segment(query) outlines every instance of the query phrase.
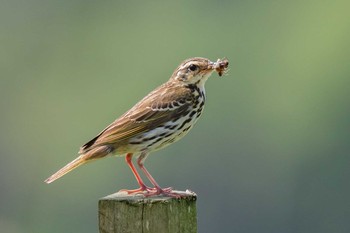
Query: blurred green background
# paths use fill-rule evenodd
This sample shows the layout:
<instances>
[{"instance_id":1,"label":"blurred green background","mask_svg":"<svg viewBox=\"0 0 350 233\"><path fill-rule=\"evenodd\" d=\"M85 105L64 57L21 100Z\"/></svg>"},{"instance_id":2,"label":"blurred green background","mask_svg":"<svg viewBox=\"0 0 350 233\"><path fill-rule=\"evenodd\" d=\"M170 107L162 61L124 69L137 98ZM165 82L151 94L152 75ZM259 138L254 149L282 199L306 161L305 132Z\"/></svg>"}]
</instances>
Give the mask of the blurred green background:
<instances>
[{"instance_id":1,"label":"blurred green background","mask_svg":"<svg viewBox=\"0 0 350 233\"><path fill-rule=\"evenodd\" d=\"M51 185L44 184L43 180L75 157L79 147L128 109L151 90L167 80L180 62L190 57L201 56L215 60L226 56L230 61L230 73L222 78L215 75L207 81L207 104L203 116L185 139L150 156L146 162L147 167L162 186L194 190L198 195L198 216L199 232L281 233L350 232L350 168L350 109L349 105L350 67L350 1L76 1L14 1L6 0L1 2L0 15L0 110L0 232L97 232L97 200L122 188L138 187L123 158L109 158L81 167Z\"/></svg>"}]
</instances>

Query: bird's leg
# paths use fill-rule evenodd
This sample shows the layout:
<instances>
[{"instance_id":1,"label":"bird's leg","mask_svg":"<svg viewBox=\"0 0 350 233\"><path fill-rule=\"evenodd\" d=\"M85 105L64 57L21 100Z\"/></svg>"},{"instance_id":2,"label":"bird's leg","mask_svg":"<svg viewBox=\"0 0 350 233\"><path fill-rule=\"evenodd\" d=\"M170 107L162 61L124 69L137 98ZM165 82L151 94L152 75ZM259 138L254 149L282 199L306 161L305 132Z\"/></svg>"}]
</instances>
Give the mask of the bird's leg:
<instances>
[{"instance_id":1,"label":"bird's leg","mask_svg":"<svg viewBox=\"0 0 350 233\"><path fill-rule=\"evenodd\" d=\"M174 194L172 193L172 189L171 187L162 189L151 175L147 170L144 165L144 162L148 154L143 152L138 158L137 161L137 163L140 168L144 173L149 180L154 186L155 192L149 193L148 196L155 195L163 194L169 196L180 197L176 194Z\"/></svg>"},{"instance_id":2,"label":"bird's leg","mask_svg":"<svg viewBox=\"0 0 350 233\"><path fill-rule=\"evenodd\" d=\"M119 190L122 192L127 192L129 194L143 193L145 191L149 192L148 191L152 188L147 187L142 180L140 176L134 166L132 162L132 158L133 154L132 153L128 153L126 156L126 162L132 171L137 181L140 186L140 188L132 190Z\"/></svg>"}]
</instances>

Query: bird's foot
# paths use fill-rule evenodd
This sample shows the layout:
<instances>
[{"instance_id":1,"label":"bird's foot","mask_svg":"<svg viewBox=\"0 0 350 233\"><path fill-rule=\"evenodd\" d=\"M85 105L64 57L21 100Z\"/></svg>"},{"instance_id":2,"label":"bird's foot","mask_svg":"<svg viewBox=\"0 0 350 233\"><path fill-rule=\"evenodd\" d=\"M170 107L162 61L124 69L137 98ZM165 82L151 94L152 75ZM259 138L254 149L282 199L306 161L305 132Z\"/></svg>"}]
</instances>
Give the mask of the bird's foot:
<instances>
[{"instance_id":1,"label":"bird's foot","mask_svg":"<svg viewBox=\"0 0 350 233\"><path fill-rule=\"evenodd\" d=\"M181 193L175 192L172 187L165 188L155 187L150 190L147 190L150 192L144 193L145 197L160 196L173 197L179 199L185 197L189 196L188 195Z\"/></svg>"},{"instance_id":2,"label":"bird's foot","mask_svg":"<svg viewBox=\"0 0 350 233\"><path fill-rule=\"evenodd\" d=\"M147 186L141 186L140 188L131 190L123 189L118 192L125 193L128 195L142 195L145 197L163 196L176 198L179 199L188 197L190 194L186 192L176 191L174 191L172 187L163 188L157 187L152 188Z\"/></svg>"},{"instance_id":3,"label":"bird's foot","mask_svg":"<svg viewBox=\"0 0 350 233\"><path fill-rule=\"evenodd\" d=\"M144 186L140 186L140 188L136 189L129 190L127 189L122 189L117 192L124 193L125 193L129 195L134 194L132 195L140 194L144 194L150 192L150 190L152 190L155 188L151 188L147 186L143 185Z\"/></svg>"}]
</instances>

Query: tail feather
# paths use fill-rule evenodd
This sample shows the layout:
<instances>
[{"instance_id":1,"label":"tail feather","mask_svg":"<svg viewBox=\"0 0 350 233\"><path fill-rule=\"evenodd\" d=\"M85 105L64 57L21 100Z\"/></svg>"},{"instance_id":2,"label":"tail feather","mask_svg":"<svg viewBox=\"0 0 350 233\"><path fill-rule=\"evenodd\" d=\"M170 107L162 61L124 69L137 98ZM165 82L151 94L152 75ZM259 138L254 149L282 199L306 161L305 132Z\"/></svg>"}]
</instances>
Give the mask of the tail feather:
<instances>
[{"instance_id":1,"label":"tail feather","mask_svg":"<svg viewBox=\"0 0 350 233\"><path fill-rule=\"evenodd\" d=\"M102 145L104 146L99 146L94 148L87 151L81 151L81 155L74 160L69 163L51 176L47 179L44 181L48 184L52 182L81 165L93 160L105 157L112 152L113 152L114 148L108 145Z\"/></svg>"},{"instance_id":2,"label":"tail feather","mask_svg":"<svg viewBox=\"0 0 350 233\"><path fill-rule=\"evenodd\" d=\"M45 182L49 184L50 183L61 177L79 166L86 163L87 161L86 159L81 156L79 156L74 160L69 163L58 171L45 180Z\"/></svg>"}]
</instances>

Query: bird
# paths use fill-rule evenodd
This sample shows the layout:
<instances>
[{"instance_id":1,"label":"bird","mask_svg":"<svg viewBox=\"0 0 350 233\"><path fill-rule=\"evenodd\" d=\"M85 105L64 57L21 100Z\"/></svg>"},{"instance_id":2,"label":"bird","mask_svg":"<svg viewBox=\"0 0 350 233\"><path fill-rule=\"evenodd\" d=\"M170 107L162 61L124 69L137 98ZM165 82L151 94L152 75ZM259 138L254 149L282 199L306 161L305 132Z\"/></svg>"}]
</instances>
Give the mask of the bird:
<instances>
[{"instance_id":1,"label":"bird","mask_svg":"<svg viewBox=\"0 0 350 233\"><path fill-rule=\"evenodd\" d=\"M183 61L175 70L168 81L158 87L151 92L129 110L105 128L95 137L80 147L79 156L44 181L47 183L51 183L77 167L95 160L111 156L121 156L125 155L125 161L130 168L138 183L139 188L131 190L120 190L128 194L142 194L146 196L162 195L169 196L178 196L174 193L172 188L161 188L145 167L144 163L147 157L150 153L161 149L177 141L185 136L193 126L201 115L206 101L205 83L211 74L216 71L220 77L227 72L229 63L226 58L218 59L215 63L206 58L198 57L194 57ZM138 166L154 187L147 187L136 169L132 159L136 154Z\"/></svg>"}]
</instances>

